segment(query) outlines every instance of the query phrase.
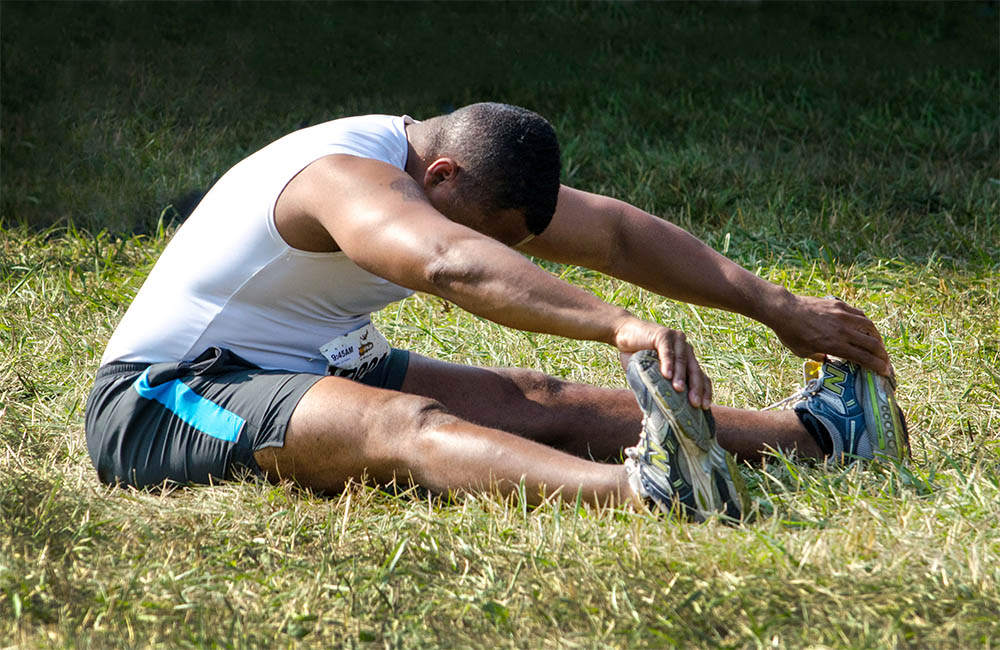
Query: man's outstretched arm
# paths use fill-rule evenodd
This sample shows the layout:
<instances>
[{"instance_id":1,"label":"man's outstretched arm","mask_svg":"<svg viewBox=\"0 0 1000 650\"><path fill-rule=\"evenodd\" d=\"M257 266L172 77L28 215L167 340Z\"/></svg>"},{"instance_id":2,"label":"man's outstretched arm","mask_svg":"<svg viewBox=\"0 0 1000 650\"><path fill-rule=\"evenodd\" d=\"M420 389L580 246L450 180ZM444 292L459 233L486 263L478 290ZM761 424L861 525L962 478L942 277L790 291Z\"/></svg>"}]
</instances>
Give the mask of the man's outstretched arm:
<instances>
[{"instance_id":1,"label":"man's outstretched arm","mask_svg":"<svg viewBox=\"0 0 1000 650\"><path fill-rule=\"evenodd\" d=\"M409 175L385 163L336 154L319 160L302 171L284 191L275 211L307 215L352 261L371 273L405 287L438 295L477 315L508 327L608 343L624 354L644 349L657 349L663 375L672 380L677 391L688 387L692 405L707 407L711 401L711 382L703 373L682 332L638 319L622 308L605 303L592 294L556 278L510 248L470 228L451 221L433 207Z\"/></svg>"},{"instance_id":2,"label":"man's outstretched arm","mask_svg":"<svg viewBox=\"0 0 1000 650\"><path fill-rule=\"evenodd\" d=\"M560 191L558 207L552 223L544 233L521 247L523 251L549 260L580 265L600 271L673 299L733 311L755 319L771 327L787 347L799 356L817 358L830 354L852 360L887 375L891 370L887 353L876 328L863 312L839 300L794 295L782 287L762 279L718 253L681 228L621 201L564 187Z\"/></svg>"}]
</instances>

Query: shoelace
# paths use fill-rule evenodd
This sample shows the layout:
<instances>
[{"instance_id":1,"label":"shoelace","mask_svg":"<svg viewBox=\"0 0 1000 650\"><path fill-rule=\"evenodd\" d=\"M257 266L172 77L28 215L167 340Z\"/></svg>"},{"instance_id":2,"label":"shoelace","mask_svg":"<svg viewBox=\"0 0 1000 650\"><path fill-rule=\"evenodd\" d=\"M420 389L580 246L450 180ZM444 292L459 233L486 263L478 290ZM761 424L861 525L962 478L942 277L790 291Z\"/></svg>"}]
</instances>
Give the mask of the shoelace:
<instances>
[{"instance_id":1,"label":"shoelace","mask_svg":"<svg viewBox=\"0 0 1000 650\"><path fill-rule=\"evenodd\" d=\"M818 392L822 385L821 378L815 378L807 381L806 385L797 392L766 407L760 410L765 411L781 408L790 403L796 403L799 401L804 400Z\"/></svg>"},{"instance_id":2,"label":"shoelace","mask_svg":"<svg viewBox=\"0 0 1000 650\"><path fill-rule=\"evenodd\" d=\"M638 461L642 454L640 448L645 439L645 429L648 417L644 412L641 424L639 439L636 445L623 449L624 454L629 458Z\"/></svg>"}]
</instances>

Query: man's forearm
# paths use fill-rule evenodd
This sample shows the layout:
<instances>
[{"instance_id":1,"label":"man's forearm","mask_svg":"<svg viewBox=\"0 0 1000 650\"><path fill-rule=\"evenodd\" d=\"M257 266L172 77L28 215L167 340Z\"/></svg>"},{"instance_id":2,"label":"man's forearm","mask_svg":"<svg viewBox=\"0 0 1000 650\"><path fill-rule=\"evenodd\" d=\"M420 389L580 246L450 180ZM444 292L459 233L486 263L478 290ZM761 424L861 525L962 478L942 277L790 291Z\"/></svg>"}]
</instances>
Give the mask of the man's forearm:
<instances>
[{"instance_id":1,"label":"man's forearm","mask_svg":"<svg viewBox=\"0 0 1000 650\"><path fill-rule=\"evenodd\" d=\"M517 253L492 241L470 238L454 245L440 254L427 270L427 283L421 289L448 299L464 309L502 325L522 330L554 334L566 337L612 343L617 328L623 321L634 317L625 310L605 303L592 294L552 276Z\"/></svg>"},{"instance_id":2,"label":"man's forearm","mask_svg":"<svg viewBox=\"0 0 1000 650\"><path fill-rule=\"evenodd\" d=\"M795 298L787 290L757 276L712 249L683 229L631 206L623 207L618 223L617 250L606 272L614 276L662 295L685 302L733 311L770 325L782 312L781 305Z\"/></svg>"}]
</instances>

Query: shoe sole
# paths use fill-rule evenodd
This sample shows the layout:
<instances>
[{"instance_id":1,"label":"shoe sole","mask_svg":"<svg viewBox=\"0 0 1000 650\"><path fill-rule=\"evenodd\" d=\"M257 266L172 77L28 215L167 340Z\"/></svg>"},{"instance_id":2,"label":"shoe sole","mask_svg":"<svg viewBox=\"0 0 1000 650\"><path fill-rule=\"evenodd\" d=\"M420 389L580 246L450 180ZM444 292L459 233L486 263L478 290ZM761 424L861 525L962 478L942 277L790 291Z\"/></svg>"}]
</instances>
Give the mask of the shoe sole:
<instances>
[{"instance_id":1,"label":"shoe sole","mask_svg":"<svg viewBox=\"0 0 1000 650\"><path fill-rule=\"evenodd\" d=\"M654 354L647 353L638 360L636 377L652 398L666 420L671 423L677 445L680 472L692 488L696 507L692 513L697 521L701 521L720 512L736 520L740 519L747 503L745 484L736 466L735 459L718 445L714 429L714 421L710 412L692 406L687 397L687 391L676 392L669 381L660 374L658 361Z\"/></svg>"},{"instance_id":2,"label":"shoe sole","mask_svg":"<svg viewBox=\"0 0 1000 650\"><path fill-rule=\"evenodd\" d=\"M867 369L862 369L862 389L868 408L864 409L867 430L874 433L873 454L900 462L904 460L909 448L908 432L903 414L895 399L895 392L892 380Z\"/></svg>"}]
</instances>

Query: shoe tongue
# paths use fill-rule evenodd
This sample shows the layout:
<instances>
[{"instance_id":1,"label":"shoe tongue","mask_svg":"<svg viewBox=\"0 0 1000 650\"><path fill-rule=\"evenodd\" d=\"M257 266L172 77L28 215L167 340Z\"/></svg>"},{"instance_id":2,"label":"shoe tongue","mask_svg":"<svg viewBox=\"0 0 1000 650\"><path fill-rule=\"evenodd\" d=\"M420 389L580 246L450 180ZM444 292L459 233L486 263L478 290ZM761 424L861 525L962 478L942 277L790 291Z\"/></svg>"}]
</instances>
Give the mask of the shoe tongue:
<instances>
[{"instance_id":1,"label":"shoe tongue","mask_svg":"<svg viewBox=\"0 0 1000 650\"><path fill-rule=\"evenodd\" d=\"M819 378L822 366L822 363L812 360L806 360L803 367L804 383L807 383L812 380Z\"/></svg>"},{"instance_id":2,"label":"shoe tongue","mask_svg":"<svg viewBox=\"0 0 1000 650\"><path fill-rule=\"evenodd\" d=\"M796 408L794 411L807 431L810 433L819 446L824 456L828 457L835 452L833 441L831 435L822 423L806 409L800 409Z\"/></svg>"}]
</instances>

